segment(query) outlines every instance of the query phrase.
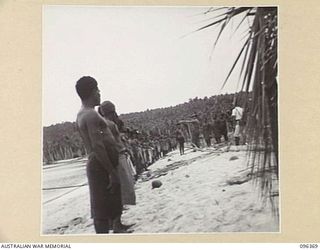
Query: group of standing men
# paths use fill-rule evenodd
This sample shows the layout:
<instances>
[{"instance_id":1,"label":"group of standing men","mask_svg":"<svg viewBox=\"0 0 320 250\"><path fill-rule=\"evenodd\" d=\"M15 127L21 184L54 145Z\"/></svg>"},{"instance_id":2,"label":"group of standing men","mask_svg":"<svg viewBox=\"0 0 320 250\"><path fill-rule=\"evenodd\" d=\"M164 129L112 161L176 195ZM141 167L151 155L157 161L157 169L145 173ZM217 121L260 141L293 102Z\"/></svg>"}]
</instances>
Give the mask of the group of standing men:
<instances>
[{"instance_id":1,"label":"group of standing men","mask_svg":"<svg viewBox=\"0 0 320 250\"><path fill-rule=\"evenodd\" d=\"M136 170L142 171L143 167L138 167L140 160L149 164L163 156L178 144L180 150L180 154L184 155L184 147L185 139L182 128L177 130L174 144L167 138L159 138L141 147L137 146L138 141L136 137L129 140L123 140L118 128L123 126L116 112L114 104L107 100L100 105L100 93L96 79L89 76L84 76L77 81L76 86L76 90L82 102L82 106L77 115L77 119L76 123L88 153L88 159L86 168L90 194L91 217L93 218L96 233L108 233L112 228L114 233L130 233L129 227L133 225L124 225L120 222L123 209L123 205L135 205L134 179L137 173ZM215 136L216 142L219 143L222 135L226 141L228 140L227 129L227 123L224 116L215 117L213 128L208 121L205 121L202 129L208 147L211 145L211 137L212 131ZM240 135L240 122L243 112L242 108L235 106L232 111L232 115L235 119L235 127L234 136L236 145L239 145ZM136 169L134 168L129 156L133 159ZM99 107L98 111L94 110L97 105Z\"/></svg>"},{"instance_id":2,"label":"group of standing men","mask_svg":"<svg viewBox=\"0 0 320 250\"><path fill-rule=\"evenodd\" d=\"M125 132L125 142L126 148L131 158L136 171L137 176L140 174L156 161L165 156L174 149L176 148L176 141L171 137L167 135L158 136L154 137L148 136L144 136L140 133L134 132Z\"/></svg>"},{"instance_id":3,"label":"group of standing men","mask_svg":"<svg viewBox=\"0 0 320 250\"><path fill-rule=\"evenodd\" d=\"M99 92L97 81L88 75L79 79L76 84L76 90L82 102L82 106L77 115L77 125L81 136L84 142L88 155L88 159L86 168L89 187L90 196L91 216L94 222L94 226L96 233L108 233L112 228L114 233L130 233L129 227L133 225L124 225L120 222L123 209L123 205L135 205L134 180L134 171L127 154L126 149L121 139L117 124L119 120L115 110L115 106L110 102L105 102L100 105L100 91ZM94 108L99 105L99 114Z\"/></svg>"},{"instance_id":4,"label":"group of standing men","mask_svg":"<svg viewBox=\"0 0 320 250\"><path fill-rule=\"evenodd\" d=\"M215 143L220 144L221 142L221 138L223 138L225 142L229 141L228 131L232 131L232 137L233 135L235 145L240 145L240 138L242 130L241 126L243 118L243 108L235 104L232 110L228 116L226 113L219 113L213 115L213 119L204 119L203 123L196 119L192 121L191 141L192 145L197 147L201 147L201 137L203 134L203 138L207 147L211 147L212 141L214 137ZM184 129L181 123L176 131L176 139L178 143L181 155L185 154L184 153L184 147L185 139L189 133L188 129Z\"/></svg>"}]
</instances>

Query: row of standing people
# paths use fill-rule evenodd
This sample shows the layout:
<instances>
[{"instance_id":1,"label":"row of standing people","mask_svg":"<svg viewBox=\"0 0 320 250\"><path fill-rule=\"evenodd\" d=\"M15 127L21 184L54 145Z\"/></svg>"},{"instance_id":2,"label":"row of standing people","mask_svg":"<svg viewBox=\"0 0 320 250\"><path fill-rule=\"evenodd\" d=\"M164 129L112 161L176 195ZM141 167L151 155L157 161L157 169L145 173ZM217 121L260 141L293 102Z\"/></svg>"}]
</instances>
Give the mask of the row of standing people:
<instances>
[{"instance_id":1,"label":"row of standing people","mask_svg":"<svg viewBox=\"0 0 320 250\"><path fill-rule=\"evenodd\" d=\"M229 141L228 134L227 121L223 113L218 116L214 116L213 122L210 122L207 118L202 125L198 120L193 120L191 132L190 130L179 123L176 133L176 139L178 143L181 155L184 154L184 144L187 140L188 137L192 144L193 145L199 148L205 145L201 142L202 136L206 144L210 148L212 139L214 138L216 143L221 143L221 138L223 137L225 141Z\"/></svg>"},{"instance_id":2,"label":"row of standing people","mask_svg":"<svg viewBox=\"0 0 320 250\"><path fill-rule=\"evenodd\" d=\"M216 143L221 143L221 139L223 138L225 142L229 142L229 138L228 134L231 134L234 139L235 145L239 145L240 141L240 137L243 133L243 125L245 122L243 118L243 108L235 104L232 109L230 113L223 113L215 114L213 118L213 122L206 120L203 126L203 133L207 146L211 146L211 139L214 138ZM243 138L243 143L245 143L245 138Z\"/></svg>"},{"instance_id":3,"label":"row of standing people","mask_svg":"<svg viewBox=\"0 0 320 250\"><path fill-rule=\"evenodd\" d=\"M191 134L191 142L200 149L201 145L201 139L202 135L207 147L211 147L213 140L217 144L221 143L223 138L224 142L228 142L230 139L230 133L234 139L235 145L239 145L240 141L240 137L243 131L242 125L243 123L243 109L240 107L235 105L230 113L222 113L214 114L212 119L204 119L204 121L201 125L199 121L193 123L193 128ZM184 154L184 143L189 132L188 129L184 129L180 124L176 132L176 136L178 144L179 144L180 154Z\"/></svg>"},{"instance_id":4,"label":"row of standing people","mask_svg":"<svg viewBox=\"0 0 320 250\"><path fill-rule=\"evenodd\" d=\"M145 170L153 163L159 159L166 156L170 152L176 148L176 142L174 138L168 136L164 136L152 138L146 138L144 137L136 131L124 130L124 125L117 115L114 104L109 101L104 101L99 107L98 112L104 119L114 138L116 147L119 154L119 159L116 167L118 172L120 184L120 191L119 195L121 198L121 205L136 205L136 200L134 186L135 182L140 174ZM121 223L120 215L115 219L114 228L116 228L116 232L123 232L127 233L127 226Z\"/></svg>"},{"instance_id":5,"label":"row of standing people","mask_svg":"<svg viewBox=\"0 0 320 250\"><path fill-rule=\"evenodd\" d=\"M181 144L177 137L176 141L170 137L153 138L152 140L139 141L139 139L125 135L121 135L120 131L123 124L118 117L116 113L114 104L108 101L100 104L100 93L96 79L86 75L78 80L76 86L76 90L81 100L82 106L77 115L77 119L76 123L88 153L88 158L86 169L89 187L91 216L93 220L96 233L108 233L112 227L114 233L129 233L128 228L132 225L124 225L120 222L123 209L123 205L135 205L134 176L142 172L147 166L163 156L176 147L177 141ZM98 112L94 109L100 105Z\"/></svg>"},{"instance_id":6,"label":"row of standing people","mask_svg":"<svg viewBox=\"0 0 320 250\"><path fill-rule=\"evenodd\" d=\"M215 115L213 119L213 122L206 120L203 126L203 132L204 138L208 147L212 145L211 144L212 138L214 138L216 143L221 143L221 138L225 139L223 140L225 141L229 141L228 134L228 118L225 113L220 113L222 114Z\"/></svg>"},{"instance_id":7,"label":"row of standing people","mask_svg":"<svg viewBox=\"0 0 320 250\"><path fill-rule=\"evenodd\" d=\"M139 134L135 131L127 131L122 137L134 166L136 170L137 177L152 164L161 158L166 156L170 152L176 148L177 144L175 138L168 136L164 136L152 138L139 138Z\"/></svg>"}]
</instances>

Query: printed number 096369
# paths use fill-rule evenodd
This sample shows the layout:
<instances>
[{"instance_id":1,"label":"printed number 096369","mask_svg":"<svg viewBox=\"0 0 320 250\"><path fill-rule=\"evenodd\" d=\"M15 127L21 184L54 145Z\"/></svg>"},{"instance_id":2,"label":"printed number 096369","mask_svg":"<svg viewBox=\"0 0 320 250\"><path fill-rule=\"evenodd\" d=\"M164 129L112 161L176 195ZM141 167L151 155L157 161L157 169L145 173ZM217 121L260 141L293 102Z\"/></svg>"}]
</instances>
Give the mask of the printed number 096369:
<instances>
[{"instance_id":1,"label":"printed number 096369","mask_svg":"<svg viewBox=\"0 0 320 250\"><path fill-rule=\"evenodd\" d=\"M300 244L300 248L309 249L317 249L318 248L318 244Z\"/></svg>"}]
</instances>

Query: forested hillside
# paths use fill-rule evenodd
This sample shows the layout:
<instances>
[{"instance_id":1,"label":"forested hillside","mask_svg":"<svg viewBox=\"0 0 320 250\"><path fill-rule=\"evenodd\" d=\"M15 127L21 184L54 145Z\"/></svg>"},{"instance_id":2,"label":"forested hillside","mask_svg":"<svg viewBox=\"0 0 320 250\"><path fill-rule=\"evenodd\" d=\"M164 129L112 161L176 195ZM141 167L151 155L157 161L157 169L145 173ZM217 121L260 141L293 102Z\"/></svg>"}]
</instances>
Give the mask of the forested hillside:
<instances>
[{"instance_id":1,"label":"forested hillside","mask_svg":"<svg viewBox=\"0 0 320 250\"><path fill-rule=\"evenodd\" d=\"M241 107L243 106L249 98L245 92L236 94L227 94L201 98L188 99L190 101L174 106L125 114L120 115L120 117L123 121L126 128L139 130L140 131L147 136L166 135L172 134L176 128L176 125L179 120L189 118L197 114L200 124L206 119L210 119L221 112L226 113L230 113L235 96ZM74 158L86 154L86 151L79 133L76 126L75 122L65 122L62 123L43 128L43 162L47 164L58 160Z\"/></svg>"}]
</instances>

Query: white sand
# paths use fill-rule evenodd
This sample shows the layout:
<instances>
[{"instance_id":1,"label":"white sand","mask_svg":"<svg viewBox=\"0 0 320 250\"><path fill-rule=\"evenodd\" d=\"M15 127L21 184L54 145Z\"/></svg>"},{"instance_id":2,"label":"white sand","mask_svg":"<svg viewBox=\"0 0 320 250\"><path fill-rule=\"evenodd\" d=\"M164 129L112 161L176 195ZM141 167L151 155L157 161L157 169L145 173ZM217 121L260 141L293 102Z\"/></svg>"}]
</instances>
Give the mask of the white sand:
<instances>
[{"instance_id":1,"label":"white sand","mask_svg":"<svg viewBox=\"0 0 320 250\"><path fill-rule=\"evenodd\" d=\"M149 172L145 172L136 184L137 205L129 207L124 211L122 221L127 224L136 223L133 227L134 233L197 233L220 232L279 232L279 223L277 217L273 215L269 203L264 203L259 197L259 189L247 178L246 152L242 150L238 152L234 146L230 151L208 149L201 151L194 152L187 150L185 155L180 156L177 151L172 152L167 156L149 167ZM51 191L44 191L43 202L47 202L43 205L43 234L93 234L94 230L90 215L88 185L83 187ZM77 172L59 171L56 177L58 180L62 172L79 175L80 172L85 177L84 165L82 160L82 166ZM156 179L162 181L161 188L152 189L151 182ZM54 182L44 170L44 180L50 180L51 186ZM236 180L243 184L229 185ZM66 166L75 166L66 161ZM239 159L230 160L232 156ZM60 179L57 183L62 184ZM80 180L84 178L76 177Z\"/></svg>"}]
</instances>

